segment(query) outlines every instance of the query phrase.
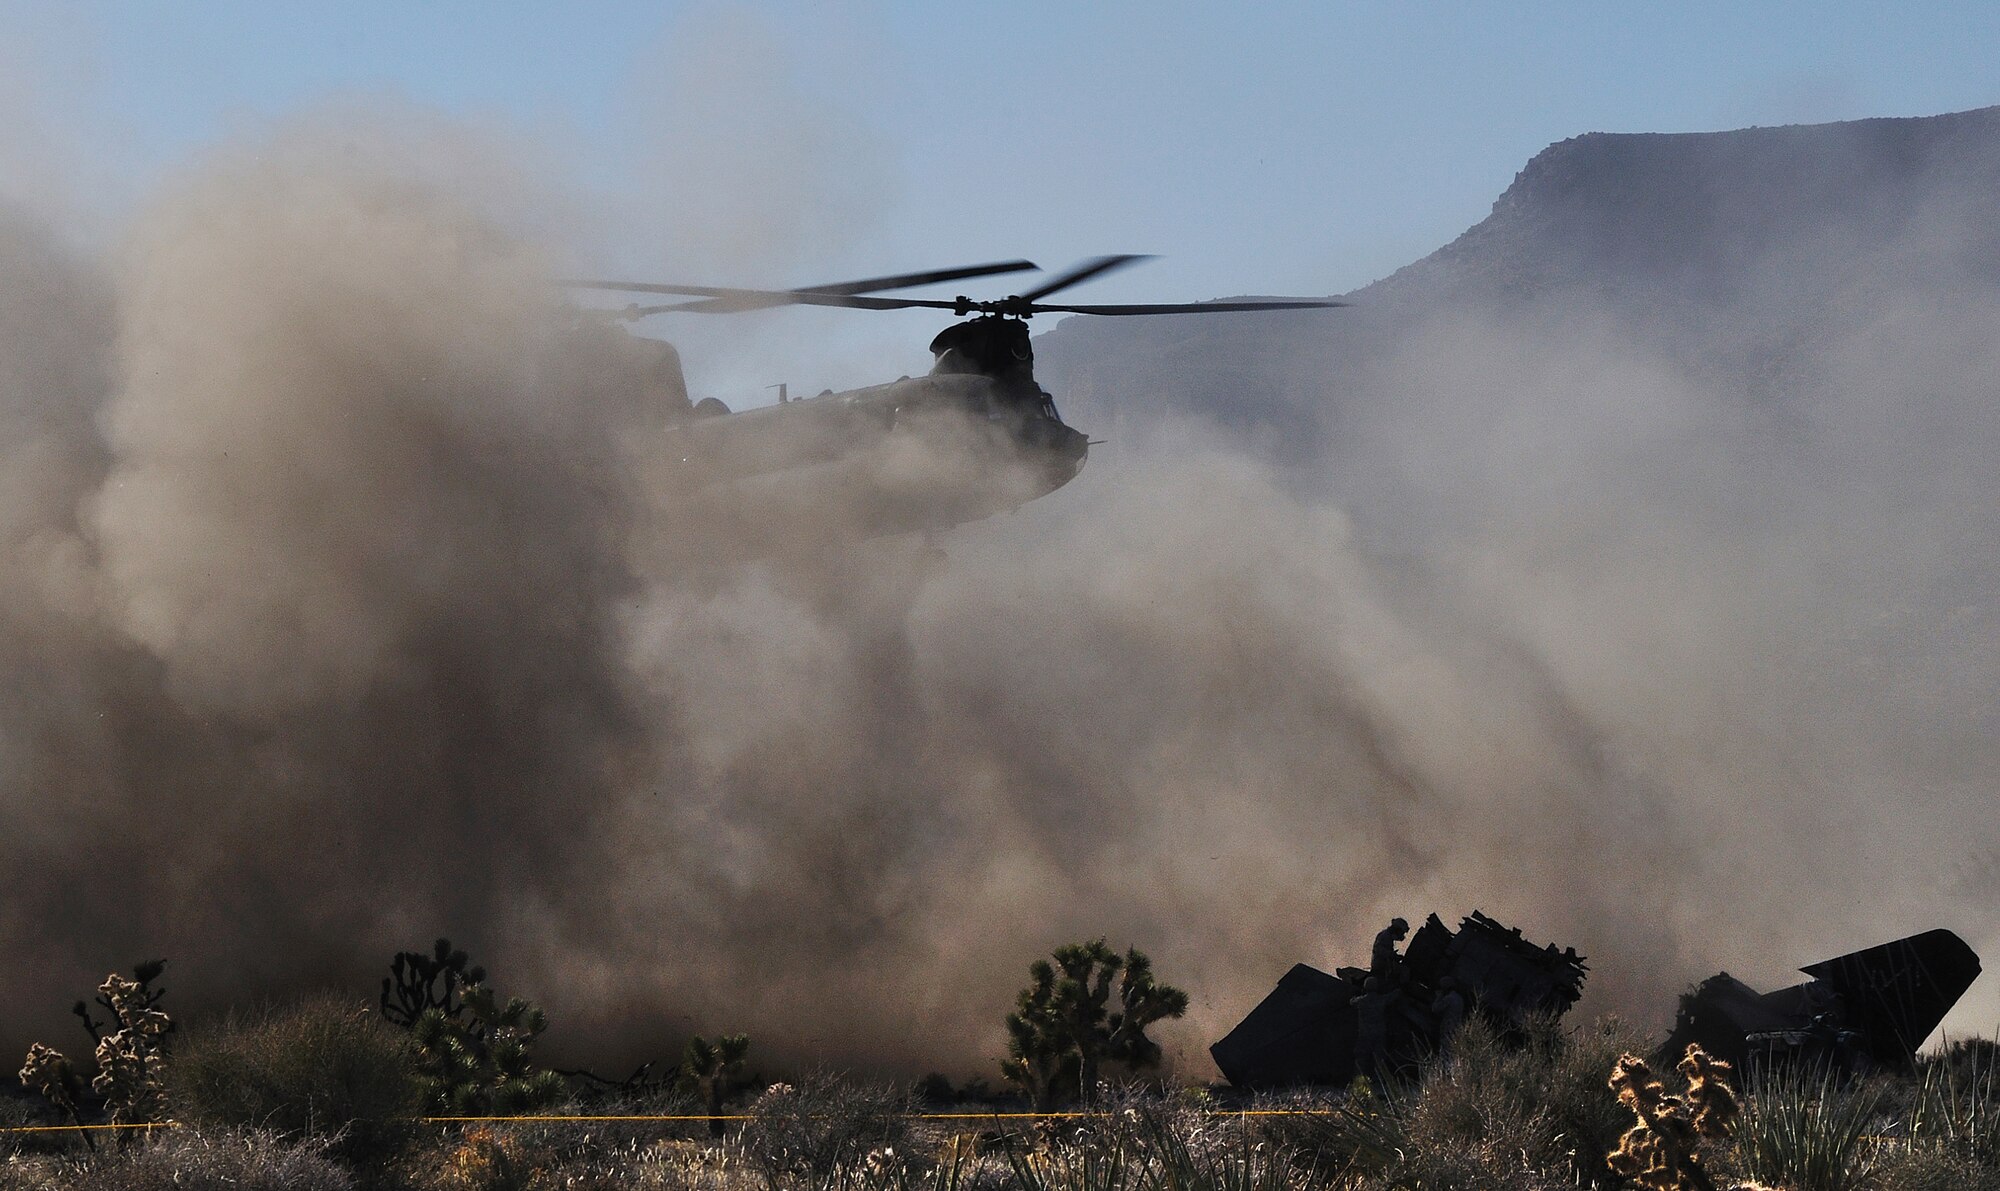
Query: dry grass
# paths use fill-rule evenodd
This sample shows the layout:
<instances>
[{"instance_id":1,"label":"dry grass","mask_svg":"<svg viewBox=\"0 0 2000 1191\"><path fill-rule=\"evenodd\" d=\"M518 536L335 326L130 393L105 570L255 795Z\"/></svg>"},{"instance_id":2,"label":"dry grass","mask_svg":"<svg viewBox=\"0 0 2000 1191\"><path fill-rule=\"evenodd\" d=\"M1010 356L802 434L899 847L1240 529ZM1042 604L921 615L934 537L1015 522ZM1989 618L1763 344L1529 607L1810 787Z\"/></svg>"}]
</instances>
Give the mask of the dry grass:
<instances>
[{"instance_id":1,"label":"dry grass","mask_svg":"<svg viewBox=\"0 0 2000 1191\"><path fill-rule=\"evenodd\" d=\"M1244 1116L1217 1111L1202 1093L1110 1089L1107 1117L1032 1124L912 1121L910 1096L898 1089L818 1072L758 1096L747 1121L716 1140L697 1122L533 1123L411 1127L394 1159L348 1153L357 1085L329 1076L381 1041L321 1007L237 1019L175 1058L208 1073L211 1120L257 1115L283 1130L193 1124L118 1147L20 1152L0 1164L0 1191L190 1188L440 1191L1385 1191L1392 1188L1542 1189L1628 1186L1603 1164L1631 1119L1605 1082L1620 1054L1645 1045L1613 1020L1567 1032L1545 1020L1508 1039L1475 1025L1406 1085L1264 1097L1256 1107L1302 1109L1308 1116ZM1799 1080L1751 1088L1734 1139L1704 1142L1719 1187L1754 1173L1774 1188L2000 1189L2000 1132L1988 1127L2000 1113L2000 1078L1984 1054L1933 1064L1922 1079L1853 1087ZM590 1105L593 1113L674 1113L693 1107L680 1096L655 1094ZM216 1086L246 1071L245 1088L222 1098Z\"/></svg>"},{"instance_id":2,"label":"dry grass","mask_svg":"<svg viewBox=\"0 0 2000 1191\"><path fill-rule=\"evenodd\" d=\"M332 1160L319 1145L288 1140L264 1131L229 1129L209 1131L173 1129L158 1131L122 1149L112 1148L93 1156L19 1158L0 1165L0 1191L355 1191L356 1177Z\"/></svg>"}]
</instances>

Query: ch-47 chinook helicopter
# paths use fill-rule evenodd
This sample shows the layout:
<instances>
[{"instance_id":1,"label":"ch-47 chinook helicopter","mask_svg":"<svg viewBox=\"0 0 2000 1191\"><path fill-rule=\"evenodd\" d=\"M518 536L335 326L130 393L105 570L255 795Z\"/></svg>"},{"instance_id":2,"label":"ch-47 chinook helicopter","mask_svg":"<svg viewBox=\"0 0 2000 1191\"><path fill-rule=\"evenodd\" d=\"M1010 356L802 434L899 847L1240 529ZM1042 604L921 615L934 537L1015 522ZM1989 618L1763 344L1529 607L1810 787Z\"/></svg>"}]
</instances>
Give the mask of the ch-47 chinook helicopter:
<instances>
[{"instance_id":1,"label":"ch-47 chinook helicopter","mask_svg":"<svg viewBox=\"0 0 2000 1191\"><path fill-rule=\"evenodd\" d=\"M672 455L690 489L728 489L728 498L708 504L704 517L722 517L737 540L786 521L789 511L804 507L827 511L839 524L813 518L812 534L866 537L941 529L1010 509L1062 487L1080 471L1088 452L1087 435L1061 421L1053 397L1036 382L1027 319L1039 313L1135 316L1310 309L1346 305L1332 300L1280 298L1171 304L1055 305L1041 299L1148 257L1118 254L1090 259L1022 293L995 300L873 297L885 291L1037 269L1021 260L780 290L595 280L565 281L573 288L670 295L692 300L624 308L628 321L662 313L731 313L797 304L875 310L928 308L975 316L943 329L929 345L935 361L928 375L794 400L734 413L713 396L689 405L677 360L664 345L660 382L675 410L669 412Z\"/></svg>"}]
</instances>

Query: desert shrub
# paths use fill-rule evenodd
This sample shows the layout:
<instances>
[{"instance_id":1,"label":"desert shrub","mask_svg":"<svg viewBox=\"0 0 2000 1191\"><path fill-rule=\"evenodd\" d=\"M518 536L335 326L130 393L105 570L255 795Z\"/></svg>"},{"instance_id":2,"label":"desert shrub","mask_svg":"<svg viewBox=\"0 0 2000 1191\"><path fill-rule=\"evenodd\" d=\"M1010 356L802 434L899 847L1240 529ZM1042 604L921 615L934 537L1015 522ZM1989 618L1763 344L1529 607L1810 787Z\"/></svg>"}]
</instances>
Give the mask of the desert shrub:
<instances>
[{"instance_id":1,"label":"desert shrub","mask_svg":"<svg viewBox=\"0 0 2000 1191\"><path fill-rule=\"evenodd\" d=\"M413 1150L401 1164L402 1186L470 1191L504 1191L508 1189L615 1187L676 1188L696 1186L700 1176L719 1168L730 1191L746 1187L750 1177L740 1152L729 1146L695 1144L708 1133L704 1122L596 1119L629 1115L682 1115L703 1111L693 1094L680 1089L656 1089L643 1093L603 1099L575 1111L589 1115L561 1121L481 1122L469 1125L432 1126L426 1133L430 1140Z\"/></svg>"},{"instance_id":2,"label":"desert shrub","mask_svg":"<svg viewBox=\"0 0 2000 1191\"><path fill-rule=\"evenodd\" d=\"M1906 1109L1908 1147L1915 1150L1940 1151L1979 1167L2000 1168L2000 1052L1986 1039L1955 1041L1940 1054L1927 1058L1920 1068L1918 1080Z\"/></svg>"},{"instance_id":3,"label":"desert shrub","mask_svg":"<svg viewBox=\"0 0 2000 1191\"><path fill-rule=\"evenodd\" d=\"M1371 1168L1381 1172L1380 1152L1394 1146L1396 1159L1386 1172L1427 1185L1565 1186L1611 1181L1601 1162L1629 1121L1604 1079L1620 1053L1640 1043L1615 1017L1569 1032L1552 1016L1532 1017L1505 1034L1475 1016L1455 1036L1450 1053L1429 1059L1414 1090L1387 1089L1381 1107L1365 1113L1366 1104L1349 1107L1347 1129Z\"/></svg>"},{"instance_id":4,"label":"desert shrub","mask_svg":"<svg viewBox=\"0 0 2000 1191\"><path fill-rule=\"evenodd\" d=\"M604 1149L595 1149L566 1157L559 1162L532 1172L524 1191L690 1191L696 1184L698 1159L667 1146L629 1145Z\"/></svg>"},{"instance_id":5,"label":"desert shrub","mask_svg":"<svg viewBox=\"0 0 2000 1191\"><path fill-rule=\"evenodd\" d=\"M410 1119L423 1108L414 1047L407 1033L384 1024L373 1013L329 994L225 1018L188 1033L168 1069L169 1098L178 1119L199 1125L256 1127L292 1139L315 1139L331 1145L338 1156L366 1167L384 1159L411 1133Z\"/></svg>"},{"instance_id":6,"label":"desert shrub","mask_svg":"<svg viewBox=\"0 0 2000 1191\"><path fill-rule=\"evenodd\" d=\"M20 1153L48 1153L85 1148L76 1134L64 1132L13 1132L15 1130L72 1123L46 1100L0 1090L0 1163Z\"/></svg>"},{"instance_id":7,"label":"desert shrub","mask_svg":"<svg viewBox=\"0 0 2000 1191\"><path fill-rule=\"evenodd\" d=\"M1894 1149L1881 1155L1873 1166L1872 1185L1892 1191L2000 1191L2000 1174L1960 1154L1934 1147L1919 1146Z\"/></svg>"},{"instance_id":8,"label":"desert shrub","mask_svg":"<svg viewBox=\"0 0 2000 1191\"><path fill-rule=\"evenodd\" d=\"M1124 1116L1138 1125L1139 1154L1145 1155L1135 1170L1138 1191L1290 1191L1293 1171L1273 1147L1267 1145L1245 1119L1218 1119L1208 1115L1205 1106L1168 1098L1151 1110L1128 1110Z\"/></svg>"},{"instance_id":9,"label":"desert shrub","mask_svg":"<svg viewBox=\"0 0 2000 1191\"><path fill-rule=\"evenodd\" d=\"M590 1100L572 1099L572 1110L593 1116L650 1118L699 1116L709 1111L701 1093L677 1082L626 1091L599 1089ZM660 1141L691 1141L707 1137L710 1132L707 1123L699 1120L671 1120L642 1119L629 1121L591 1121L591 1132L613 1145L642 1144Z\"/></svg>"},{"instance_id":10,"label":"desert shrub","mask_svg":"<svg viewBox=\"0 0 2000 1191\"><path fill-rule=\"evenodd\" d=\"M1401 1118L1380 1110L1384 1108L1366 1079L1357 1081L1352 1095L1326 1089L1298 1089L1258 1095L1251 1103L1259 1139L1292 1168L1298 1178L1312 1185L1328 1185L1359 1169L1372 1158L1378 1167L1393 1164L1401 1136Z\"/></svg>"},{"instance_id":11,"label":"desert shrub","mask_svg":"<svg viewBox=\"0 0 2000 1191\"><path fill-rule=\"evenodd\" d=\"M1440 1068L1403 1111L1401 1144L1393 1171L1399 1181L1414 1181L1427 1186L1464 1186L1473 1184L1535 1186L1542 1181L1535 1176L1561 1168L1566 1177L1573 1162L1560 1148L1563 1139L1544 1106L1514 1096L1502 1064L1483 1065L1473 1047Z\"/></svg>"},{"instance_id":12,"label":"desert shrub","mask_svg":"<svg viewBox=\"0 0 2000 1191\"><path fill-rule=\"evenodd\" d=\"M404 1182L427 1191L525 1191L538 1174L558 1164L546 1137L508 1126L483 1124L464 1129L449 1129L441 1135L441 1143L404 1165Z\"/></svg>"},{"instance_id":13,"label":"desert shrub","mask_svg":"<svg viewBox=\"0 0 2000 1191\"><path fill-rule=\"evenodd\" d=\"M1652 1042L1615 1016L1606 1016L1578 1029L1564 1033L1555 1018L1530 1018L1523 1026L1528 1068L1542 1083L1541 1095L1550 1119L1578 1171L1586 1181L1603 1176L1599 1161L1614 1146L1631 1120L1604 1080L1622 1053L1646 1051ZM1521 1086L1520 1094L1535 1095L1531 1087Z\"/></svg>"},{"instance_id":14,"label":"desert shrub","mask_svg":"<svg viewBox=\"0 0 2000 1191\"><path fill-rule=\"evenodd\" d=\"M889 1183L897 1191L920 1187L930 1191L1284 1191L1303 1182L1257 1123L1240 1116L1217 1113L1210 1097L1199 1089L1156 1091L1127 1086L1107 1089L1100 1107L1104 1115L1083 1119L1046 1118L1027 1128L1005 1130L993 1136L983 1157L973 1145L957 1151L947 1144L929 1159L907 1163L920 1177Z\"/></svg>"},{"instance_id":15,"label":"desert shrub","mask_svg":"<svg viewBox=\"0 0 2000 1191\"><path fill-rule=\"evenodd\" d=\"M1291 1113L1258 1118L1258 1133L1305 1184L1338 1186L1517 1187L1619 1185L1601 1162L1631 1122L1604 1081L1619 1055L1644 1043L1614 1017L1568 1032L1552 1017L1533 1018L1505 1035L1475 1016L1458 1033L1448 1054L1431 1056L1411 1082L1358 1080L1347 1092L1301 1091L1259 1098L1256 1109Z\"/></svg>"},{"instance_id":16,"label":"desert shrub","mask_svg":"<svg viewBox=\"0 0 2000 1191\"><path fill-rule=\"evenodd\" d=\"M846 1188L858 1184L868 1173L870 1155L875 1153L878 1174L882 1165L881 1151L908 1150L910 1104L904 1091L890 1086L852 1081L832 1072L814 1071L792 1084L775 1084L754 1101L737 1139L742 1155L773 1191L783 1188Z\"/></svg>"},{"instance_id":17,"label":"desert shrub","mask_svg":"<svg viewBox=\"0 0 2000 1191\"><path fill-rule=\"evenodd\" d=\"M228 1129L207 1131L179 1128L157 1131L137 1145L65 1168L57 1181L46 1185L70 1191L353 1191L354 1179L315 1144L286 1139L265 1131Z\"/></svg>"},{"instance_id":18,"label":"desert shrub","mask_svg":"<svg viewBox=\"0 0 2000 1191\"><path fill-rule=\"evenodd\" d=\"M1832 1071L1791 1064L1777 1069L1753 1069L1745 1079L1746 1098L1737 1128L1736 1157L1744 1173L1755 1180L1797 1191L1843 1191L1869 1185L1876 1152L1870 1140L1884 1092L1880 1084L1844 1082Z\"/></svg>"}]
</instances>

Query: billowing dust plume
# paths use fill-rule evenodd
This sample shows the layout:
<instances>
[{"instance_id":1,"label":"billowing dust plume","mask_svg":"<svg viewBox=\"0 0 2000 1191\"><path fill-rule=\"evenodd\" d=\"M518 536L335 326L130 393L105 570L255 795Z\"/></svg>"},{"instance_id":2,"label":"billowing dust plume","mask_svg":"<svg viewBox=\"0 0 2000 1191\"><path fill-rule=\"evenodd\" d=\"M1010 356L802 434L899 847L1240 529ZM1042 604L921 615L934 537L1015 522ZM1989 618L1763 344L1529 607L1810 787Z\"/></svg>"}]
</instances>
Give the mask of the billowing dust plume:
<instances>
[{"instance_id":1,"label":"billowing dust plume","mask_svg":"<svg viewBox=\"0 0 2000 1191\"><path fill-rule=\"evenodd\" d=\"M427 136L315 123L207 159L157 197L102 260L16 213L0 224L0 665L0 788L10 828L0 840L0 1002L19 1041L73 1030L63 1009L108 970L166 955L174 1005L188 1010L323 982L369 994L392 953L447 934L487 966L501 989L545 1004L559 1053L608 1066L665 1053L692 1031L747 1030L768 1066L817 1060L902 1072L992 1073L1004 1014L1030 960L1058 943L1101 935L1146 949L1195 1006L1168 1039L1188 1070L1292 961L1353 962L1382 919L1481 907L1593 956L1597 1003L1657 1016L1732 928L1754 920L1830 839L1845 864L1866 828L1823 814L1783 826L1825 786L1756 733L1716 756L1714 721L1763 691L1705 685L1701 651L1674 652L1742 604L1741 571L1714 571L1742 542L1700 521L1660 529L1660 550L1598 552L1586 538L1523 541L1520 523L1412 538L1413 557L1383 562L1331 501L1193 424L1132 428L1064 493L942 538L943 560L903 539L746 560L688 518L658 477L665 421L647 353L617 330L571 318L548 282L564 244L537 244L448 168ZM1397 366L1409 384L1452 385L1450 336ZM1561 400L1644 378L1607 350ZM1803 919L1868 887L1851 871L1804 886ZM1557 360L1523 347L1520 376L1471 378L1541 392ZM1553 499L1542 474L1491 479L1495 501ZM844 514L808 501L791 513L802 542ZM1884 845L1904 860L1939 826L1929 815ZM1624 482L1609 473L1577 478L1585 504Z\"/></svg>"}]
</instances>

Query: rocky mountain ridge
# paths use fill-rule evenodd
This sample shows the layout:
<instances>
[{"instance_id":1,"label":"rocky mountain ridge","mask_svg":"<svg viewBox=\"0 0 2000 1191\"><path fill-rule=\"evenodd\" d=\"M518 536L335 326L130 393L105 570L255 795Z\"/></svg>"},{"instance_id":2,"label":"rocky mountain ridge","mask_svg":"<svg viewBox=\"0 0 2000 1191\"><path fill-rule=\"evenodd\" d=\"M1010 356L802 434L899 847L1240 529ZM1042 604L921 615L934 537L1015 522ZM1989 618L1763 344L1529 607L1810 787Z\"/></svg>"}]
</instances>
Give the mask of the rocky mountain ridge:
<instances>
[{"instance_id":1,"label":"rocky mountain ridge","mask_svg":"<svg viewBox=\"0 0 2000 1191\"><path fill-rule=\"evenodd\" d=\"M1366 386L1372 363L1397 351L1409 330L1445 317L1558 320L1575 311L1622 320L1634 336L1680 358L1742 375L1753 388L1783 387L1787 355L1844 333L1858 317L1900 288L2000 284L2000 106L1952 114L1704 133L1583 134L1551 145L1526 163L1485 219L1434 253L1346 296L1355 307L1331 313L1111 320L1071 318L1037 339L1038 369L1067 411L1086 421L1145 408L1194 414L1292 439L1320 418L1330 397Z\"/></svg>"}]
</instances>

